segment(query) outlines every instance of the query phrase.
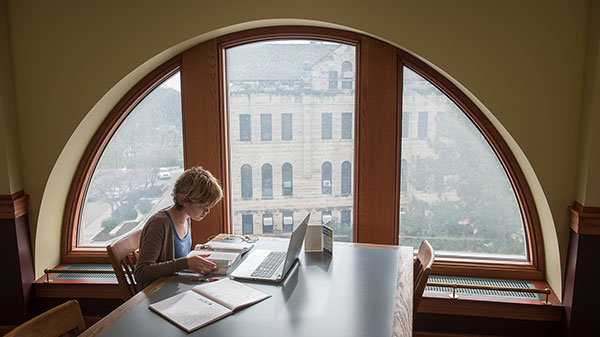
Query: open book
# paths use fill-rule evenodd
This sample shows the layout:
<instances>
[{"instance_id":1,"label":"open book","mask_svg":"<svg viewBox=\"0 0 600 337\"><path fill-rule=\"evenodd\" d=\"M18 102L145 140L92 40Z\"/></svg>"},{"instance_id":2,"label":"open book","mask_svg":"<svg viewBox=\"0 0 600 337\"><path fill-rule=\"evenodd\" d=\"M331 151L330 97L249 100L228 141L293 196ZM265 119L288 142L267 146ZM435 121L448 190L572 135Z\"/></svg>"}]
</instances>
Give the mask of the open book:
<instances>
[{"instance_id":1,"label":"open book","mask_svg":"<svg viewBox=\"0 0 600 337\"><path fill-rule=\"evenodd\" d=\"M193 250L206 250L228 252L233 252L242 254L250 250L254 246L252 243L242 242L230 242L214 241L210 241L203 244L197 244Z\"/></svg>"},{"instance_id":2,"label":"open book","mask_svg":"<svg viewBox=\"0 0 600 337\"><path fill-rule=\"evenodd\" d=\"M187 256L200 254L205 255L209 254L209 256L204 258L216 264L218 268L216 271L212 272L212 274L223 275L227 274L228 269L239 261L242 253L218 251L202 250L193 249ZM198 248L198 245L195 247Z\"/></svg>"},{"instance_id":3,"label":"open book","mask_svg":"<svg viewBox=\"0 0 600 337\"><path fill-rule=\"evenodd\" d=\"M271 296L248 286L228 278L225 278L218 281L199 285L189 290L150 305L149 308L156 312L184 330L190 332L232 314L236 310L257 303Z\"/></svg>"}]
</instances>

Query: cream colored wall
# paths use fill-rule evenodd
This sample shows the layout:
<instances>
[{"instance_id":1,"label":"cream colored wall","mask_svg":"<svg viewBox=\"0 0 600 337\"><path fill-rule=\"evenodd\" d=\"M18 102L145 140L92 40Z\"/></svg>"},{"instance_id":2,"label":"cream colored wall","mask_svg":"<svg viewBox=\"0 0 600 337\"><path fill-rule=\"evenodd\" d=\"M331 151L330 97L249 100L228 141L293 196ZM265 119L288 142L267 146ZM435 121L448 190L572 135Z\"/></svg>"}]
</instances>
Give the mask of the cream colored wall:
<instances>
[{"instance_id":1,"label":"cream colored wall","mask_svg":"<svg viewBox=\"0 0 600 337\"><path fill-rule=\"evenodd\" d=\"M452 1L373 0L287 1L179 1L145 0L86 2L66 0L60 2L8 0L16 95L22 153L25 191L31 195L30 216L35 245L35 266L38 277L44 268L58 263L61 222L67 191L78 160L94 130L118 99L144 74L169 57L200 41L231 31L252 27L285 23L309 23L301 20L310 20L346 27L378 37L412 52L429 61L467 91L500 129L520 161L535 194L544 230L549 282L560 293L568 236L566 208L575 198L587 28L588 0L556 1L501 1L458 0Z\"/></svg>"},{"instance_id":2,"label":"cream colored wall","mask_svg":"<svg viewBox=\"0 0 600 337\"><path fill-rule=\"evenodd\" d=\"M9 38L7 8L5 0L0 0L0 195L10 195L23 189L23 184L17 119L14 90L10 42Z\"/></svg>"},{"instance_id":3,"label":"cream colored wall","mask_svg":"<svg viewBox=\"0 0 600 337\"><path fill-rule=\"evenodd\" d=\"M588 32L587 51L585 78L585 85L582 115L579 164L579 170L576 200L586 206L600 206L600 161L600 152L594 145L600 144L600 134L598 131L600 128L600 3L596 1L592 1L590 7L589 28Z\"/></svg>"}]
</instances>

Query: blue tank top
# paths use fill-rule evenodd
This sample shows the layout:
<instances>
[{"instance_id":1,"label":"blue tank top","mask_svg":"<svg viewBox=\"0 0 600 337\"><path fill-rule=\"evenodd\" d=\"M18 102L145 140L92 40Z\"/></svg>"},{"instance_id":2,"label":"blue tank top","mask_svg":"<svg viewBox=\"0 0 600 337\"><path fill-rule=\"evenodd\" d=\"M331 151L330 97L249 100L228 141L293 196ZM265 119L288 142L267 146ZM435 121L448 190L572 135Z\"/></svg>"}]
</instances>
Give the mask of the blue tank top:
<instances>
[{"instance_id":1,"label":"blue tank top","mask_svg":"<svg viewBox=\"0 0 600 337\"><path fill-rule=\"evenodd\" d=\"M173 232L174 248L174 255L175 259L187 256L190 251L192 242L190 232L190 225L188 221L188 229L185 238L180 238L175 228L174 224L170 215L166 210L162 210L167 216L170 220Z\"/></svg>"}]
</instances>

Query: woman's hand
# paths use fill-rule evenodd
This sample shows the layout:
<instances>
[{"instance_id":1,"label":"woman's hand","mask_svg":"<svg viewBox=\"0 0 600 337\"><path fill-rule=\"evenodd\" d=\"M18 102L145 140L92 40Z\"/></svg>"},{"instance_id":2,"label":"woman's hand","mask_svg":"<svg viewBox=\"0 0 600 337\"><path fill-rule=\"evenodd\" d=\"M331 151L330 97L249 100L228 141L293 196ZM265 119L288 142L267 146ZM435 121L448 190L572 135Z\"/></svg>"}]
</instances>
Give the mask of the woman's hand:
<instances>
[{"instance_id":1,"label":"woman's hand","mask_svg":"<svg viewBox=\"0 0 600 337\"><path fill-rule=\"evenodd\" d=\"M217 270L217 265L205 259L207 257L211 254L198 254L196 255L188 256L188 266L192 271L197 272L201 274L208 274L216 270Z\"/></svg>"}]
</instances>

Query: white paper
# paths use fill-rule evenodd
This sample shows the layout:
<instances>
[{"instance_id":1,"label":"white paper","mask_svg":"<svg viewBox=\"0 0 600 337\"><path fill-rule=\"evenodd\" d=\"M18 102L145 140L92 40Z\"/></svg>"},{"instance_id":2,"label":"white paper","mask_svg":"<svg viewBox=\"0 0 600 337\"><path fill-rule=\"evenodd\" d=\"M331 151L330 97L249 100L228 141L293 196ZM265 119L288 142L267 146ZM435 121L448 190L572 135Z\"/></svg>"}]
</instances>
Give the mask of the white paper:
<instances>
[{"instance_id":1,"label":"white paper","mask_svg":"<svg viewBox=\"0 0 600 337\"><path fill-rule=\"evenodd\" d=\"M159 302L150 305L150 308L156 311L182 328L189 332L219 319L231 313L231 310L196 293L190 290L176 295Z\"/></svg>"},{"instance_id":2,"label":"white paper","mask_svg":"<svg viewBox=\"0 0 600 337\"><path fill-rule=\"evenodd\" d=\"M225 278L218 281L199 285L194 287L193 290L210 298L234 310L244 306L256 303L271 296L245 285L227 278Z\"/></svg>"}]
</instances>

